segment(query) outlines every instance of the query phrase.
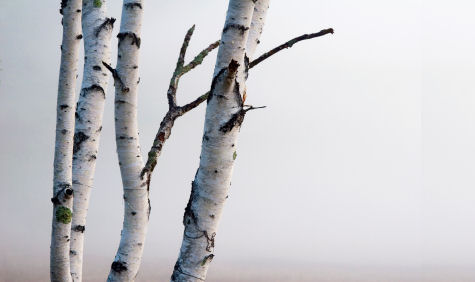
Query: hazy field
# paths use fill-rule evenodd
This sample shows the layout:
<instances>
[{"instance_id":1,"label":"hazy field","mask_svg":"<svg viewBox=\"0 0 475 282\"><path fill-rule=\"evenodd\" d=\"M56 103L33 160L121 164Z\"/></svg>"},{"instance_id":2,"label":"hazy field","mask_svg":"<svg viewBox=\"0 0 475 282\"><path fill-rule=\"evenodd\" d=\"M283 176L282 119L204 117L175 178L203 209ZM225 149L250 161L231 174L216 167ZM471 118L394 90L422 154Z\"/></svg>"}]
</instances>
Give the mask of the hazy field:
<instances>
[{"instance_id":1,"label":"hazy field","mask_svg":"<svg viewBox=\"0 0 475 282\"><path fill-rule=\"evenodd\" d=\"M332 282L336 281L361 282L427 282L431 281L438 282L464 282L475 281L475 270L467 267L430 266L422 267L384 267L332 265L304 265L290 264L247 263L241 262L233 264L226 264L216 261L210 269L207 281L211 282L266 281L313 281ZM18 258L3 260L0 266L0 281L48 281L48 262L46 257L44 261L32 259L23 260ZM172 260L161 260L156 262L144 262L142 269L137 279L138 282L153 281L168 281L171 271ZM108 261L104 258L86 262L84 281L104 281L107 270Z\"/></svg>"}]
</instances>

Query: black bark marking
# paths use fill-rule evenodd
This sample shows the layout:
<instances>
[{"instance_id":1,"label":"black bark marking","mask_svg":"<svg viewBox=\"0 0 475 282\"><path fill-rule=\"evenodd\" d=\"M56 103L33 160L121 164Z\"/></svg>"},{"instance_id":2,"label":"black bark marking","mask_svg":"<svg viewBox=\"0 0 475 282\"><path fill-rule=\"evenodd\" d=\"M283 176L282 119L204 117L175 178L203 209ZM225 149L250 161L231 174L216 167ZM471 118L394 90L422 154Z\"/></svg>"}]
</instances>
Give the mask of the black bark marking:
<instances>
[{"instance_id":1,"label":"black bark marking","mask_svg":"<svg viewBox=\"0 0 475 282\"><path fill-rule=\"evenodd\" d=\"M127 3L123 5L125 6L124 7L128 9L134 9L132 8L136 7L140 9L142 9L142 7L141 3Z\"/></svg>"},{"instance_id":2,"label":"black bark marking","mask_svg":"<svg viewBox=\"0 0 475 282\"><path fill-rule=\"evenodd\" d=\"M58 198L57 197L53 197L52 199L51 197L51 203L52 201L53 205L60 205L60 202Z\"/></svg>"},{"instance_id":3,"label":"black bark marking","mask_svg":"<svg viewBox=\"0 0 475 282\"><path fill-rule=\"evenodd\" d=\"M80 40L81 38L82 40L83 36L84 35L80 34L76 36L76 39Z\"/></svg>"},{"instance_id":4,"label":"black bark marking","mask_svg":"<svg viewBox=\"0 0 475 282\"><path fill-rule=\"evenodd\" d=\"M235 100L239 108L242 108L243 106L243 99L241 95L240 89L240 85L236 78L233 90Z\"/></svg>"},{"instance_id":5,"label":"black bark marking","mask_svg":"<svg viewBox=\"0 0 475 282\"><path fill-rule=\"evenodd\" d=\"M197 195L197 191L198 187L195 181L192 181L192 187L190 197L186 207L183 219L183 223L186 227L186 225L191 223L190 218L197 226L198 219L192 207L192 202L196 199Z\"/></svg>"},{"instance_id":6,"label":"black bark marking","mask_svg":"<svg viewBox=\"0 0 475 282\"><path fill-rule=\"evenodd\" d=\"M240 33L243 34L244 34L245 31L249 30L249 27L246 27L243 25L236 24L232 23L233 24L229 24L224 27L223 32L224 33L228 31L228 30L232 28L237 29L242 32Z\"/></svg>"},{"instance_id":7,"label":"black bark marking","mask_svg":"<svg viewBox=\"0 0 475 282\"><path fill-rule=\"evenodd\" d=\"M216 96L220 98L226 98L225 96L221 95L215 95L214 92L216 86L221 76L226 73L227 76L234 76L234 75L237 71L239 66L240 66L238 62L234 60L230 60L232 61L229 63L228 67L224 68L221 69L213 79L212 81L211 88L209 94L207 98L207 104L211 100L213 96ZM240 92L239 89L239 82L238 84L236 79L235 81L237 85L235 85L235 93L236 91ZM242 106L242 100L239 92L239 100L238 105ZM236 89L237 86L237 91Z\"/></svg>"},{"instance_id":8,"label":"black bark marking","mask_svg":"<svg viewBox=\"0 0 475 282\"><path fill-rule=\"evenodd\" d=\"M209 103L209 102L214 95L214 90L219 79L221 75L223 75L227 69L228 68L222 68L213 79L212 82L210 91L207 99L207 103Z\"/></svg>"},{"instance_id":9,"label":"black bark marking","mask_svg":"<svg viewBox=\"0 0 475 282\"><path fill-rule=\"evenodd\" d=\"M232 59L228 66L228 77L234 77L235 73L237 72L238 68L240 65L236 60Z\"/></svg>"},{"instance_id":10,"label":"black bark marking","mask_svg":"<svg viewBox=\"0 0 475 282\"><path fill-rule=\"evenodd\" d=\"M97 159L97 156L95 155L90 155L88 161L93 161Z\"/></svg>"},{"instance_id":11,"label":"black bark marking","mask_svg":"<svg viewBox=\"0 0 475 282\"><path fill-rule=\"evenodd\" d=\"M246 110L242 109L241 110L234 114L232 116L227 122L220 127L220 131L224 133L230 132L235 126L240 127L244 119L246 112Z\"/></svg>"},{"instance_id":12,"label":"black bark marking","mask_svg":"<svg viewBox=\"0 0 475 282\"><path fill-rule=\"evenodd\" d=\"M177 261L174 267L174 269L173 273L171 277L171 281L182 281L182 279L180 279L179 274L187 276L203 281L205 281L205 279L199 277L183 272L183 270L181 268L181 263L178 261Z\"/></svg>"},{"instance_id":13,"label":"black bark marking","mask_svg":"<svg viewBox=\"0 0 475 282\"><path fill-rule=\"evenodd\" d=\"M60 106L60 110L64 110L68 108L69 106L67 104L63 104L61 105Z\"/></svg>"},{"instance_id":14,"label":"black bark marking","mask_svg":"<svg viewBox=\"0 0 475 282\"><path fill-rule=\"evenodd\" d=\"M57 190L58 191L51 200L51 201L55 206L61 204L59 198L62 193L64 193L67 198L71 197L73 194L73 190L71 189L72 185L68 183L59 183L55 189L54 188L55 192Z\"/></svg>"},{"instance_id":15,"label":"black bark marking","mask_svg":"<svg viewBox=\"0 0 475 282\"><path fill-rule=\"evenodd\" d=\"M210 254L206 256L205 256L201 264L201 266L204 266L208 261L211 262L213 260L214 256L214 254Z\"/></svg>"},{"instance_id":16,"label":"black bark marking","mask_svg":"<svg viewBox=\"0 0 475 282\"><path fill-rule=\"evenodd\" d=\"M114 80L114 84L119 83L121 88L123 92L129 92L129 88L125 86L125 85L119 76L116 70L111 67L110 65L103 61L103 65L112 73ZM120 58L121 58L120 54L119 57Z\"/></svg>"},{"instance_id":17,"label":"black bark marking","mask_svg":"<svg viewBox=\"0 0 475 282\"><path fill-rule=\"evenodd\" d=\"M61 7L59 11L62 16L64 12L64 10L67 6L68 2L68 0L62 0L61 3Z\"/></svg>"},{"instance_id":18,"label":"black bark marking","mask_svg":"<svg viewBox=\"0 0 475 282\"><path fill-rule=\"evenodd\" d=\"M97 71L101 71L102 69L99 65L95 65L91 68L93 68L93 70Z\"/></svg>"},{"instance_id":19,"label":"black bark marking","mask_svg":"<svg viewBox=\"0 0 475 282\"><path fill-rule=\"evenodd\" d=\"M149 219L151 212L151 201L149 195L148 196L148 219ZM150 185L149 187L149 182L147 186L147 191L149 191Z\"/></svg>"},{"instance_id":20,"label":"black bark marking","mask_svg":"<svg viewBox=\"0 0 475 282\"><path fill-rule=\"evenodd\" d=\"M135 138L131 136L119 136L119 139L124 140L132 140Z\"/></svg>"},{"instance_id":21,"label":"black bark marking","mask_svg":"<svg viewBox=\"0 0 475 282\"><path fill-rule=\"evenodd\" d=\"M115 24L116 19L111 17L112 18L106 18L102 24L98 27L95 30L95 36L98 37L101 31L104 30L108 30L108 29L112 30L113 28L114 22Z\"/></svg>"},{"instance_id":22,"label":"black bark marking","mask_svg":"<svg viewBox=\"0 0 475 282\"><path fill-rule=\"evenodd\" d=\"M244 58L244 64L245 70L244 69L245 76L246 81L248 77L249 67L249 63L250 61L248 55L247 57L247 53L245 53Z\"/></svg>"},{"instance_id":23,"label":"black bark marking","mask_svg":"<svg viewBox=\"0 0 475 282\"><path fill-rule=\"evenodd\" d=\"M121 273L123 271L127 271L128 268L127 267L125 262L118 261L114 261L111 266L111 269L116 272L119 273Z\"/></svg>"},{"instance_id":24,"label":"black bark marking","mask_svg":"<svg viewBox=\"0 0 475 282\"><path fill-rule=\"evenodd\" d=\"M208 231L203 231L205 238L206 236L207 241L207 245L206 250L211 253L215 246L215 238L216 234L217 233L213 232L210 237L207 232Z\"/></svg>"},{"instance_id":25,"label":"black bark marking","mask_svg":"<svg viewBox=\"0 0 475 282\"><path fill-rule=\"evenodd\" d=\"M73 152L74 156L81 148L82 143L90 138L90 137L82 132L76 132L74 135L74 139Z\"/></svg>"},{"instance_id":26,"label":"black bark marking","mask_svg":"<svg viewBox=\"0 0 475 282\"><path fill-rule=\"evenodd\" d=\"M76 225L73 229L73 231L84 233L85 229L85 226L81 225Z\"/></svg>"},{"instance_id":27,"label":"black bark marking","mask_svg":"<svg viewBox=\"0 0 475 282\"><path fill-rule=\"evenodd\" d=\"M95 91L101 92L101 93L104 99L105 97L105 93L104 89L100 86L96 84L94 84L89 87L86 87L81 90L81 96L86 97L90 92Z\"/></svg>"},{"instance_id":28,"label":"black bark marking","mask_svg":"<svg viewBox=\"0 0 475 282\"><path fill-rule=\"evenodd\" d=\"M124 33L119 33L117 36L119 40L119 48L122 42L126 37L130 37L131 39L131 45L136 45L138 49L139 48L140 48L141 43L141 39L135 33L131 32L122 32Z\"/></svg>"}]
</instances>

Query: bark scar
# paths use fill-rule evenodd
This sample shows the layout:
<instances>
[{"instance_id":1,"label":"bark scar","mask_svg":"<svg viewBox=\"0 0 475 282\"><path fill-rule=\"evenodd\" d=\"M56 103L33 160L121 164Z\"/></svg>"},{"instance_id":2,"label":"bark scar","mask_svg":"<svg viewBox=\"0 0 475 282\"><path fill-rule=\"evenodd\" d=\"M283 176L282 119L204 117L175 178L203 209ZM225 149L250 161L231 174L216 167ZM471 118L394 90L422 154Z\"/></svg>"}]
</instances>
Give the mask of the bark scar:
<instances>
[{"instance_id":1,"label":"bark scar","mask_svg":"<svg viewBox=\"0 0 475 282\"><path fill-rule=\"evenodd\" d=\"M136 2L134 3L128 3L124 4L124 7L127 9L134 9L132 8L136 7L140 9L142 9L142 7L141 3L136 3Z\"/></svg>"},{"instance_id":2,"label":"bark scar","mask_svg":"<svg viewBox=\"0 0 475 282\"><path fill-rule=\"evenodd\" d=\"M111 269L116 272L119 273L121 273L123 271L127 271L128 269L125 262L121 262L119 259L118 261L114 261L111 266Z\"/></svg>"},{"instance_id":3,"label":"bark scar","mask_svg":"<svg viewBox=\"0 0 475 282\"><path fill-rule=\"evenodd\" d=\"M110 29L111 31L113 28L113 26L116 20L116 19L112 17L110 18L106 18L102 24L98 27L95 30L95 36L98 37L101 31L104 30Z\"/></svg>"},{"instance_id":4,"label":"bark scar","mask_svg":"<svg viewBox=\"0 0 475 282\"><path fill-rule=\"evenodd\" d=\"M123 40L127 37L131 38L131 45L136 45L138 49L139 47L140 49L141 41L140 37L136 36L138 35L132 32L122 32L117 35L117 36L119 39L119 43L118 45L120 46Z\"/></svg>"},{"instance_id":5,"label":"bark scar","mask_svg":"<svg viewBox=\"0 0 475 282\"><path fill-rule=\"evenodd\" d=\"M228 30L232 28L237 29L242 32L240 33L243 34L244 34L245 31L249 30L249 27L246 27L243 25L232 23L226 25L223 30L223 33L227 32Z\"/></svg>"}]
</instances>

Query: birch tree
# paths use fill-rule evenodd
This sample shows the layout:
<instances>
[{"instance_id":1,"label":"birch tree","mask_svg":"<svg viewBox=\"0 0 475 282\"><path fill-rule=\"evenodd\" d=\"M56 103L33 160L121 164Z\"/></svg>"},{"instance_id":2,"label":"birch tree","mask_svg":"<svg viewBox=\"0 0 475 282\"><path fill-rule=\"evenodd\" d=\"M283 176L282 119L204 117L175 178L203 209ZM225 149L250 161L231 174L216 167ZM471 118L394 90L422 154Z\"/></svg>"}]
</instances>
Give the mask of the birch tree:
<instances>
[{"instance_id":1,"label":"birch tree","mask_svg":"<svg viewBox=\"0 0 475 282\"><path fill-rule=\"evenodd\" d=\"M186 33L166 95L169 108L162 120L145 164L141 156L137 124L138 72L143 6L143 0L123 0L121 25L119 34L117 67L113 69L110 64L110 40L115 19L105 17L106 2L102 0L84 0L82 12L82 24L85 41L85 57L83 83L74 118L75 86L79 41L83 36L80 29L81 1L62 1L62 8L64 28L58 99L58 111L56 137L54 182L54 209L51 251L51 281L81 281L85 224L99 143L108 77L106 69L111 72L115 83L115 122L117 150L124 194L124 218L120 244L108 277L108 281L133 281L137 275L142 256L150 210L149 188L152 174L176 119L207 100L207 107L200 165L192 185L192 190L183 221L185 228L182 246L172 277L172 281L187 281L204 280L209 264L213 258L214 242L217 228L231 179L233 163L237 156L236 147L237 136L245 115L249 110L261 108L245 105L248 70L285 48L289 48L299 41L313 38L334 32L330 29L297 37L265 53L255 60L251 61L262 31L269 0L230 0L221 40L211 44L185 65L185 58L187 49L194 31L194 26ZM210 91L182 106L177 105L177 92L180 78L202 63L205 57L220 45Z\"/></svg>"},{"instance_id":2,"label":"birch tree","mask_svg":"<svg viewBox=\"0 0 475 282\"><path fill-rule=\"evenodd\" d=\"M120 30L118 37L118 56L116 69L112 71L115 79L115 136L124 194L124 218L120 244L108 277L108 281L133 281L137 273L140 263L146 236L148 218L150 210L149 199L149 192L144 181L139 177L143 164L140 149L137 119L137 101L139 77L138 67L139 63L139 49L141 45L141 32L143 9L143 0L124 0L123 2Z\"/></svg>"},{"instance_id":3,"label":"birch tree","mask_svg":"<svg viewBox=\"0 0 475 282\"><path fill-rule=\"evenodd\" d=\"M124 220L120 244L108 277L108 281L133 281L139 270L151 207L149 195L151 176L165 143L168 139L176 119L198 106L207 99L207 94L202 95L189 103L182 106L177 105L176 95L180 78L200 64L209 53L219 45L219 41L212 43L195 57L192 61L185 65L185 55L195 27L190 28L185 36L175 70L172 76L166 96L169 104L169 110L163 118L150 151L145 166L142 159L138 135L137 118L138 52L140 45L140 27L136 21L141 21L142 3L124 1L121 29L118 36L119 40L118 62L115 70L107 63L103 62L104 66L112 72L115 82L116 93L115 100L115 113L116 141L124 192ZM125 20L127 24L122 24Z\"/></svg>"},{"instance_id":4,"label":"birch tree","mask_svg":"<svg viewBox=\"0 0 475 282\"><path fill-rule=\"evenodd\" d=\"M246 1L230 0L224 27L210 91L208 95L200 163L193 182L190 197L183 218L183 223L185 228L180 252L170 281L204 281L210 264L214 257L215 236L230 186L234 162L237 156L236 146L238 133L246 113L250 110L261 108L244 104L246 97L246 88L245 83L250 69L281 50L292 47L297 42L322 36L334 32L331 28L316 33L306 34L292 39L263 54L254 61L250 61L259 42L270 0L250 0Z\"/></svg>"},{"instance_id":5,"label":"birch tree","mask_svg":"<svg viewBox=\"0 0 475 282\"><path fill-rule=\"evenodd\" d=\"M75 93L78 59L81 34L81 0L62 0L60 12L63 16L62 20L63 30L57 103L56 135L55 142L54 172L53 181L53 207L52 230L50 256L50 273L51 281L71 281L70 268L69 253L71 222L72 214L71 210L73 203L72 176L72 162L75 106Z\"/></svg>"},{"instance_id":6,"label":"birch tree","mask_svg":"<svg viewBox=\"0 0 475 282\"><path fill-rule=\"evenodd\" d=\"M70 251L71 271L73 281L82 281L83 252L85 227L91 189L93 182L96 161L100 138L106 93L109 79L109 71L102 65L103 61L110 62L110 46L113 27L115 19L106 17L106 0L84 0L82 12L82 27L84 39L84 47L85 57L82 87L77 105L75 119L75 130L73 152L73 183L74 197Z\"/></svg>"},{"instance_id":7,"label":"birch tree","mask_svg":"<svg viewBox=\"0 0 475 282\"><path fill-rule=\"evenodd\" d=\"M217 227L230 184L233 165L236 155L236 142L238 131L246 112L243 102L246 66L245 62L247 41L256 1L248 0L230 0L221 39L221 44L219 49L206 111L200 162L192 187L190 198L184 214L183 223L185 227L182 245L171 279L173 281L190 281L205 280L209 264L214 257L213 250Z\"/></svg>"}]
</instances>

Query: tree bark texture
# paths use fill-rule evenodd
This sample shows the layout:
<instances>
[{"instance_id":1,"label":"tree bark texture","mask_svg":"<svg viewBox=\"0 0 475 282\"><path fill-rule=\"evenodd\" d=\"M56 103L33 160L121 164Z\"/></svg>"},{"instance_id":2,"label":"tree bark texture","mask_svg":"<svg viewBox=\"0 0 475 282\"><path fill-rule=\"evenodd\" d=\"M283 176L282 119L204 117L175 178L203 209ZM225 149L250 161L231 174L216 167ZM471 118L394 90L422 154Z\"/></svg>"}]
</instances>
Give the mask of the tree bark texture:
<instances>
[{"instance_id":1,"label":"tree bark texture","mask_svg":"<svg viewBox=\"0 0 475 282\"><path fill-rule=\"evenodd\" d=\"M71 281L69 253L70 249L70 236L73 200L72 179L72 163L75 107L75 92L80 41L82 37L81 32L81 0L62 0L60 12L63 16L62 22L63 28L63 35L61 49L61 58L58 91L54 166L53 189L53 207L52 230L50 253L50 275L51 281Z\"/></svg>"},{"instance_id":2,"label":"tree bark texture","mask_svg":"<svg viewBox=\"0 0 475 282\"><path fill-rule=\"evenodd\" d=\"M137 274L141 261L147 230L147 225L150 211L149 192L146 181L141 175L144 164L141 154L137 121L137 100L139 77L138 69L139 61L139 50L141 43L140 37L143 9L143 0L124 0L123 4L120 31L118 35L118 58L116 70L114 70L115 86L115 129L117 149L124 193L124 218L120 244L108 277L108 281L133 281Z\"/></svg>"},{"instance_id":3,"label":"tree bark texture","mask_svg":"<svg viewBox=\"0 0 475 282\"><path fill-rule=\"evenodd\" d=\"M233 165L237 155L236 150L237 136L246 111L243 102L249 59L246 48L251 48L255 50L262 27L265 12L268 2L262 4L258 1L248 0L230 0L218 54L207 106L199 167L192 185L190 198L183 219L185 229L180 253L170 281L204 281L206 276L209 265L214 256L215 238L219 222L231 183ZM251 22L255 10L260 14L252 27L256 29L250 32ZM254 42L248 43L249 37Z\"/></svg>"},{"instance_id":4,"label":"tree bark texture","mask_svg":"<svg viewBox=\"0 0 475 282\"><path fill-rule=\"evenodd\" d=\"M106 17L106 0L83 0L82 23L85 57L82 87L77 105L75 117L75 130L73 152L73 186L74 194L70 252L72 281L82 281L83 250L84 244L84 236L90 193L92 188L101 131L106 92L108 87L109 71L102 65L103 61L110 62L110 48L113 26L115 19Z\"/></svg>"}]
</instances>

